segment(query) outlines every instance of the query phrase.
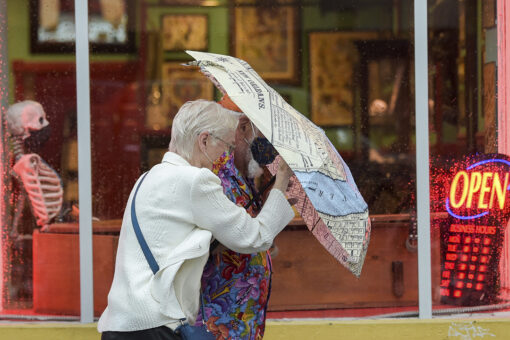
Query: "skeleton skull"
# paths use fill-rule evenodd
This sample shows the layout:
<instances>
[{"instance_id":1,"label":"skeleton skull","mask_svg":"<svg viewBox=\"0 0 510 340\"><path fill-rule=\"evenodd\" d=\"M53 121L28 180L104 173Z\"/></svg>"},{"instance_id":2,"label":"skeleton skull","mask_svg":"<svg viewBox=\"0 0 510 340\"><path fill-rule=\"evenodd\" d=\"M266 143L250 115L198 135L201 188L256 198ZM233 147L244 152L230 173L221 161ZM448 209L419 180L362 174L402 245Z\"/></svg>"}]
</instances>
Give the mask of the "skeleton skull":
<instances>
[{"instance_id":1,"label":"skeleton skull","mask_svg":"<svg viewBox=\"0 0 510 340\"><path fill-rule=\"evenodd\" d=\"M23 140L30 136L30 131L40 130L50 124L46 118L46 114L42 106L37 102L29 100L26 100L21 102L16 103L9 107L6 118L9 132L12 136L21 136Z\"/></svg>"}]
</instances>

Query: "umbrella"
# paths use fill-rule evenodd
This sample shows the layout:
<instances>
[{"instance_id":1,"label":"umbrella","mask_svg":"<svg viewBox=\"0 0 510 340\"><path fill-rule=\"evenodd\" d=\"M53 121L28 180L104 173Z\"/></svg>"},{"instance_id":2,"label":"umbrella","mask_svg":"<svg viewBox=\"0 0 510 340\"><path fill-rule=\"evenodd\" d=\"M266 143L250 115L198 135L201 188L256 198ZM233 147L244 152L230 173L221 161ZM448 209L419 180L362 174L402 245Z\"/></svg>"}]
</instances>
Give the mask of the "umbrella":
<instances>
[{"instance_id":1,"label":"umbrella","mask_svg":"<svg viewBox=\"0 0 510 340\"><path fill-rule=\"evenodd\" d=\"M293 171L299 182L291 186L287 192L287 197L297 199L296 207L308 228L319 241L335 258L355 275L359 278L369 242L371 227L368 212L368 207L357 188L349 168L321 129L287 103L283 99L276 91L266 84L247 62L230 56L203 52L187 51L196 61L191 63L200 66L202 72L211 79L221 92L228 95L232 100L272 144Z\"/></svg>"}]
</instances>

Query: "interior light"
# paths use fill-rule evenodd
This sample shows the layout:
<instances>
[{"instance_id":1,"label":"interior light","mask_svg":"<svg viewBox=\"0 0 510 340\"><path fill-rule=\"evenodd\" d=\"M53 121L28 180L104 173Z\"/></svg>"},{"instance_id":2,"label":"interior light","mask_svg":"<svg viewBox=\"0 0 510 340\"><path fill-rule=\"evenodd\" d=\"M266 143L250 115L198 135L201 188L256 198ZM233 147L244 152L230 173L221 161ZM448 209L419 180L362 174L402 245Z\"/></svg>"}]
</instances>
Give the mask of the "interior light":
<instances>
[{"instance_id":1,"label":"interior light","mask_svg":"<svg viewBox=\"0 0 510 340\"><path fill-rule=\"evenodd\" d=\"M454 235L449 237L449 242L452 243L460 243L460 236Z\"/></svg>"},{"instance_id":2,"label":"interior light","mask_svg":"<svg viewBox=\"0 0 510 340\"><path fill-rule=\"evenodd\" d=\"M450 290L445 288L441 288L440 290L440 294L443 296L450 296Z\"/></svg>"},{"instance_id":3,"label":"interior light","mask_svg":"<svg viewBox=\"0 0 510 340\"><path fill-rule=\"evenodd\" d=\"M457 245L455 244L448 244L448 251L452 252L456 252L457 250Z\"/></svg>"},{"instance_id":4,"label":"interior light","mask_svg":"<svg viewBox=\"0 0 510 340\"><path fill-rule=\"evenodd\" d=\"M453 253L449 253L446 255L446 259L450 261L454 261L457 260L457 254Z\"/></svg>"}]
</instances>

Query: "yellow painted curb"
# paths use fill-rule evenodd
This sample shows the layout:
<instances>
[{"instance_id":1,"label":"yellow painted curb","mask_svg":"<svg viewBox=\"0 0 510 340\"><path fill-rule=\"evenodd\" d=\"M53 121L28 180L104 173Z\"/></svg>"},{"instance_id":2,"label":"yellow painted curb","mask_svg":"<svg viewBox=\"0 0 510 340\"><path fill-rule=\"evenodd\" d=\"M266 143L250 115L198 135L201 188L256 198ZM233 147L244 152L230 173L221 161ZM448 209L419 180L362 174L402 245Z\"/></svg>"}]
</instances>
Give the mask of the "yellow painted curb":
<instances>
[{"instance_id":1,"label":"yellow painted curb","mask_svg":"<svg viewBox=\"0 0 510 340\"><path fill-rule=\"evenodd\" d=\"M82 324L74 322L61 322L57 323L43 322L12 322L8 323L0 323L0 340L35 340L39 339L44 340L100 340L101 336L97 329L97 324Z\"/></svg>"},{"instance_id":2,"label":"yellow painted curb","mask_svg":"<svg viewBox=\"0 0 510 340\"><path fill-rule=\"evenodd\" d=\"M410 319L391 320L387 319L373 320L359 320L345 321L320 319L314 321L292 320L286 321L268 320L264 340L365 340L369 339L388 340L452 339L467 340L491 339L500 340L510 339L510 318L491 318L489 319L434 319L430 320ZM97 324L83 324L72 322L51 323L47 322L13 322L9 323L0 323L0 340L15 340L100 340L100 335L96 329Z\"/></svg>"},{"instance_id":3,"label":"yellow painted curb","mask_svg":"<svg viewBox=\"0 0 510 340\"><path fill-rule=\"evenodd\" d=\"M437 319L427 320L413 319L391 320L385 319L373 320L333 321L322 320L312 321L268 321L264 340L335 340L339 339L346 340L364 340L371 339L384 340L411 339L415 340L428 339L458 339L462 340L481 339L510 339L510 318L506 319Z\"/></svg>"}]
</instances>

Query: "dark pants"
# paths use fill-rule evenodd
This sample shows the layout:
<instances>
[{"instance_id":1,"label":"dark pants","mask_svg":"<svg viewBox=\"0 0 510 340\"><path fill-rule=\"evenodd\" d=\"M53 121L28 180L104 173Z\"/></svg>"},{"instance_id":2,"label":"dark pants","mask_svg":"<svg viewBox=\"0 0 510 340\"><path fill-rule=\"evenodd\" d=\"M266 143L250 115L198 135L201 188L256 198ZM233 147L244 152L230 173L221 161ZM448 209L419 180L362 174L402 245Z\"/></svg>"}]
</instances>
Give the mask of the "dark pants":
<instances>
[{"instance_id":1,"label":"dark pants","mask_svg":"<svg viewBox=\"0 0 510 340\"><path fill-rule=\"evenodd\" d=\"M182 338L177 334L169 328L165 326L160 326L160 327L137 331L125 332L117 332L107 331L102 333L101 340L181 340Z\"/></svg>"}]
</instances>

